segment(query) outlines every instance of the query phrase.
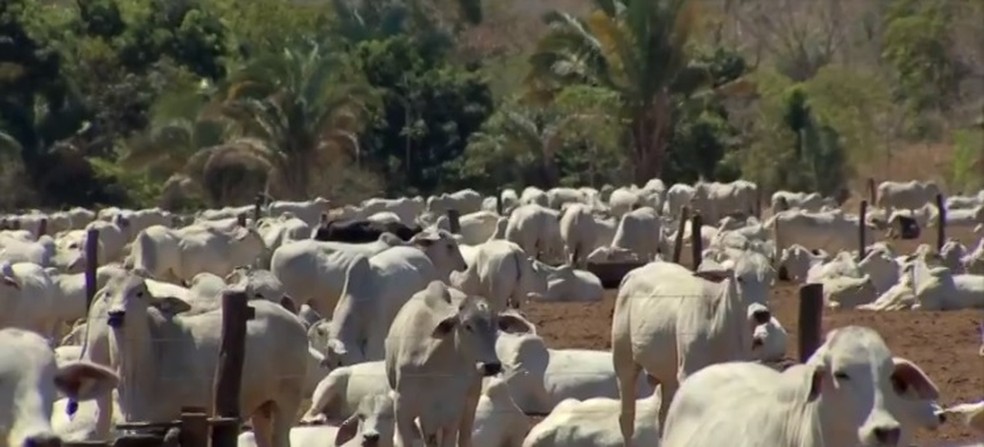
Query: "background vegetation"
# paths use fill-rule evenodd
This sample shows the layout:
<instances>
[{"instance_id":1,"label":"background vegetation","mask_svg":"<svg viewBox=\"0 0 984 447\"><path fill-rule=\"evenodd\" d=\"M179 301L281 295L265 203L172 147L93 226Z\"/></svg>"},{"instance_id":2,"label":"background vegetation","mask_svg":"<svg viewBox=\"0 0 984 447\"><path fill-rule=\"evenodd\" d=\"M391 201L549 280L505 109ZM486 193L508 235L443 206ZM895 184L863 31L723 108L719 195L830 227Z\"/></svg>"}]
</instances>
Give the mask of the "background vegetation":
<instances>
[{"instance_id":1,"label":"background vegetation","mask_svg":"<svg viewBox=\"0 0 984 447\"><path fill-rule=\"evenodd\" d=\"M858 178L931 178L946 183L952 193L984 186L984 3L975 0L368 0L8 0L0 3L0 209L102 205L183 207L243 203L259 191L284 200L322 195L345 202L375 194L412 195L463 187L492 191L497 187L642 183L657 174L667 182L750 178L765 186L836 193Z\"/></svg>"}]
</instances>

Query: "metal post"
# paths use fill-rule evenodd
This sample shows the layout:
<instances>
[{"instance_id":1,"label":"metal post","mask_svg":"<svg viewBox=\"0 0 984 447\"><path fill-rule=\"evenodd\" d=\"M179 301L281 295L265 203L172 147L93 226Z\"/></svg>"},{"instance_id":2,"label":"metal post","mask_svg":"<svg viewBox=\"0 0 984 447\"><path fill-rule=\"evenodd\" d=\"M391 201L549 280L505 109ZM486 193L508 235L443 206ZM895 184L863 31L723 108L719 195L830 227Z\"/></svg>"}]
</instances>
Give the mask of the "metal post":
<instances>
[{"instance_id":1,"label":"metal post","mask_svg":"<svg viewBox=\"0 0 984 447\"><path fill-rule=\"evenodd\" d=\"M937 236L937 252L941 252L943 246L946 238L946 224L947 220L946 215L947 212L943 194L937 194L936 199L936 205L938 209Z\"/></svg>"},{"instance_id":2,"label":"metal post","mask_svg":"<svg viewBox=\"0 0 984 447\"><path fill-rule=\"evenodd\" d=\"M247 305L247 294L242 290L224 290L222 296L222 336L216 378L214 404L216 416L240 419L240 401L241 381L244 359L246 326L247 321L255 317L255 310ZM213 447L236 447L240 428L234 424L221 424L213 427L211 438Z\"/></svg>"},{"instance_id":3,"label":"metal post","mask_svg":"<svg viewBox=\"0 0 984 447\"><path fill-rule=\"evenodd\" d=\"M237 224L242 227L246 227L247 225L247 215L244 213L240 213L236 215L237 220Z\"/></svg>"},{"instance_id":4,"label":"metal post","mask_svg":"<svg viewBox=\"0 0 984 447\"><path fill-rule=\"evenodd\" d=\"M859 217L859 255L858 259L861 260L866 257L866 250L867 246L866 241L866 217L868 205L868 201L862 200L860 204Z\"/></svg>"},{"instance_id":5,"label":"metal post","mask_svg":"<svg viewBox=\"0 0 984 447\"><path fill-rule=\"evenodd\" d=\"M693 271L697 271L702 261L702 250L703 252L701 232L702 225L702 218L700 212L695 212L691 218L691 226L692 232L691 237L692 261Z\"/></svg>"},{"instance_id":6,"label":"metal post","mask_svg":"<svg viewBox=\"0 0 984 447\"><path fill-rule=\"evenodd\" d=\"M460 215L458 210L454 209L448 209L447 215L449 222L450 233L459 234L461 230L460 225Z\"/></svg>"},{"instance_id":7,"label":"metal post","mask_svg":"<svg viewBox=\"0 0 984 447\"><path fill-rule=\"evenodd\" d=\"M675 238L672 261L675 263L679 263L682 252L683 240L686 224L689 218L689 207L683 206L680 210L678 230Z\"/></svg>"},{"instance_id":8,"label":"metal post","mask_svg":"<svg viewBox=\"0 0 984 447\"><path fill-rule=\"evenodd\" d=\"M802 285L799 290L800 301L799 314L799 335L798 340L800 362L806 362L821 344L822 337L821 328L823 309L823 286L819 282Z\"/></svg>"},{"instance_id":9,"label":"metal post","mask_svg":"<svg viewBox=\"0 0 984 447\"><path fill-rule=\"evenodd\" d=\"M84 274L87 312L90 307L98 288L97 280L98 258L99 232L96 228L91 228L86 231L85 248L85 270Z\"/></svg>"}]
</instances>

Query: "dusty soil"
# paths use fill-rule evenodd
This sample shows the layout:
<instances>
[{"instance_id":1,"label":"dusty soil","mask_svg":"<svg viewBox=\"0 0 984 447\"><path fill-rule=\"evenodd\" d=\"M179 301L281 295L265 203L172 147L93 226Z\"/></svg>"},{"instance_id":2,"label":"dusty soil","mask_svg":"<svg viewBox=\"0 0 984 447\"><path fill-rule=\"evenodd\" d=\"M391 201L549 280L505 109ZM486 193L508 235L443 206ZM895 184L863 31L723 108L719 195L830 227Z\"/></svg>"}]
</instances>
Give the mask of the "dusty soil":
<instances>
[{"instance_id":1,"label":"dusty soil","mask_svg":"<svg viewBox=\"0 0 984 447\"><path fill-rule=\"evenodd\" d=\"M977 310L942 312L909 311L878 313L851 310L843 311L826 310L822 320L824 331L849 325L870 326L882 335L894 354L914 361L928 373L941 390L941 405L975 401L984 398L984 357L978 356L981 341L976 329L978 322L984 320L984 312ZM602 302L589 304L547 303L531 303L523 311L538 327L538 331L552 348L610 349L610 322L614 304L615 290L609 290ZM797 358L796 338L798 334L798 285L781 284L773 288L770 304L774 314L783 324L791 336L788 356ZM919 446L942 446L958 441L974 441L974 435L959 424L950 422L935 433L918 433L917 440Z\"/></svg>"}]
</instances>

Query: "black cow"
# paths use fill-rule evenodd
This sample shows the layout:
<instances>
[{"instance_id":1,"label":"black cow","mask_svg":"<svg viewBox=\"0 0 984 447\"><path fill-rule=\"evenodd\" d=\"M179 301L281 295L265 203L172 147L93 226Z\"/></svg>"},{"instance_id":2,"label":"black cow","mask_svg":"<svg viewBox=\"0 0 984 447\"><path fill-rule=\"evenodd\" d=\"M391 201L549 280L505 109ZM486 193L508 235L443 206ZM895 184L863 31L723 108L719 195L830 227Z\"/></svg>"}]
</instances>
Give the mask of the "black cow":
<instances>
[{"instance_id":1,"label":"black cow","mask_svg":"<svg viewBox=\"0 0 984 447\"><path fill-rule=\"evenodd\" d=\"M330 221L316 229L312 238L321 241L334 241L352 243L367 243L376 241L382 233L387 232L392 233L404 241L408 241L415 235L421 232L422 228L417 225L410 227L398 222L391 222L383 223L360 219Z\"/></svg>"}]
</instances>

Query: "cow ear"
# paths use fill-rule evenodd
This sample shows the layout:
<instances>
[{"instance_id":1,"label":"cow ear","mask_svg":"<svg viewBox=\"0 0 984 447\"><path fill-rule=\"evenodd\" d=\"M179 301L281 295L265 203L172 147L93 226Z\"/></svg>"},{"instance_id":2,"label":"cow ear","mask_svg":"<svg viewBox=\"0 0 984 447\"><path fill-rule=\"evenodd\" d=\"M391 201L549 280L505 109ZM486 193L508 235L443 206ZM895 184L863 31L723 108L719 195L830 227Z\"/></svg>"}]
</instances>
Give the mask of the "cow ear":
<instances>
[{"instance_id":1,"label":"cow ear","mask_svg":"<svg viewBox=\"0 0 984 447\"><path fill-rule=\"evenodd\" d=\"M0 274L0 284L19 290L20 290L20 286L19 282L15 278L11 276L7 276L6 274Z\"/></svg>"},{"instance_id":2,"label":"cow ear","mask_svg":"<svg viewBox=\"0 0 984 447\"><path fill-rule=\"evenodd\" d=\"M288 295L284 295L280 301L281 306L289 312L296 315L298 314L298 310L292 298Z\"/></svg>"},{"instance_id":3,"label":"cow ear","mask_svg":"<svg viewBox=\"0 0 984 447\"><path fill-rule=\"evenodd\" d=\"M907 394L910 389L914 391L919 399L930 400L935 400L939 399L939 391L937 387L924 371L909 360L899 357L893 357L894 370L891 376L891 380L896 393L903 395Z\"/></svg>"},{"instance_id":4,"label":"cow ear","mask_svg":"<svg viewBox=\"0 0 984 447\"><path fill-rule=\"evenodd\" d=\"M497 324L500 331L512 334L536 334L536 327L529 321L516 311L510 310L502 312L498 315Z\"/></svg>"},{"instance_id":5,"label":"cow ear","mask_svg":"<svg viewBox=\"0 0 984 447\"><path fill-rule=\"evenodd\" d=\"M438 323L435 327L432 332L432 336L435 338L442 338L446 336L452 332L458 321L458 317L456 314L445 318Z\"/></svg>"},{"instance_id":6,"label":"cow ear","mask_svg":"<svg viewBox=\"0 0 984 447\"><path fill-rule=\"evenodd\" d=\"M71 399L78 401L90 400L107 394L118 385L119 378L113 371L103 366L84 361L74 361L66 363L59 367L54 378L54 383L57 389Z\"/></svg>"},{"instance_id":7,"label":"cow ear","mask_svg":"<svg viewBox=\"0 0 984 447\"><path fill-rule=\"evenodd\" d=\"M826 367L822 365L818 365L814 364L807 367L813 370L808 373L808 390L806 398L808 402L813 402L820 396L826 372Z\"/></svg>"},{"instance_id":8,"label":"cow ear","mask_svg":"<svg viewBox=\"0 0 984 447\"><path fill-rule=\"evenodd\" d=\"M342 446L350 440L355 437L358 431L359 421L359 417L357 413L348 418L340 425L336 435L334 445L337 446Z\"/></svg>"},{"instance_id":9,"label":"cow ear","mask_svg":"<svg viewBox=\"0 0 984 447\"><path fill-rule=\"evenodd\" d=\"M723 270L715 270L701 271L693 272L693 275L704 279L712 282L719 283L733 276L733 271L728 269Z\"/></svg>"},{"instance_id":10,"label":"cow ear","mask_svg":"<svg viewBox=\"0 0 984 447\"><path fill-rule=\"evenodd\" d=\"M158 298L152 301L151 305L167 315L173 316L191 310L190 304L178 298L168 296L170 297L164 297Z\"/></svg>"}]
</instances>

